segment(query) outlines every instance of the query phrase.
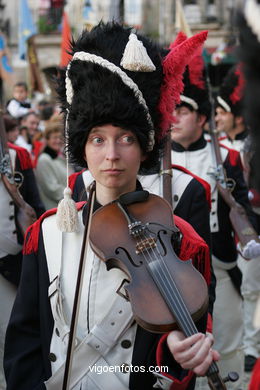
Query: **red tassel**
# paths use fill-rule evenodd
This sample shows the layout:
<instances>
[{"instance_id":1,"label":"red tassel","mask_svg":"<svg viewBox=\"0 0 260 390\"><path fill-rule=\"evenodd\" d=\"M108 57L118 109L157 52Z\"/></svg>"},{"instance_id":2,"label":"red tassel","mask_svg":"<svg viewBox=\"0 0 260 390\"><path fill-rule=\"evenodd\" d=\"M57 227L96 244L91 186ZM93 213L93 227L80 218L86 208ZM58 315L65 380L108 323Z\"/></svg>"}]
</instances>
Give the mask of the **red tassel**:
<instances>
[{"instance_id":1,"label":"red tassel","mask_svg":"<svg viewBox=\"0 0 260 390\"><path fill-rule=\"evenodd\" d=\"M16 151L17 157L20 163L20 166L22 170L32 169L33 168L31 158L29 152L25 149L21 147L8 142L8 147Z\"/></svg>"},{"instance_id":2,"label":"red tassel","mask_svg":"<svg viewBox=\"0 0 260 390\"><path fill-rule=\"evenodd\" d=\"M38 248L38 243L41 224L44 219L56 213L57 209L58 208L54 208L47 211L33 224L28 228L25 234L25 237L23 249L23 254L26 255L33 254L31 253L37 252ZM78 211L83 207L86 202L85 201L76 203L76 206Z\"/></svg>"},{"instance_id":3,"label":"red tassel","mask_svg":"<svg viewBox=\"0 0 260 390\"><path fill-rule=\"evenodd\" d=\"M180 103L180 94L184 87L182 79L182 75L186 66L192 58L197 49L202 46L207 37L207 31L203 31L186 40L171 50L163 60L164 80L161 90L161 96L159 104L159 110L162 115L162 120L161 124L162 132L162 138L169 129L172 122L174 122L173 111L176 104Z\"/></svg>"},{"instance_id":4,"label":"red tassel","mask_svg":"<svg viewBox=\"0 0 260 390\"><path fill-rule=\"evenodd\" d=\"M245 81L244 76L242 70L242 64L239 64L236 69L235 74L238 78L238 82L231 95L230 96L231 103L234 104L240 101L243 95L245 85Z\"/></svg>"}]
</instances>

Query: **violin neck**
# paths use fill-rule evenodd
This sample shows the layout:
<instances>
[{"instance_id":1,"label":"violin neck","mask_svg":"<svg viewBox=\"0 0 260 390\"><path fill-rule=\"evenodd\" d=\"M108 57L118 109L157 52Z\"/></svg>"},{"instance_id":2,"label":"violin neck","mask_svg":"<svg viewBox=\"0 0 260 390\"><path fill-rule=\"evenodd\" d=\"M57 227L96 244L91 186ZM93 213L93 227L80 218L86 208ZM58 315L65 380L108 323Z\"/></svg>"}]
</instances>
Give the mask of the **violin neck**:
<instances>
[{"instance_id":1,"label":"violin neck","mask_svg":"<svg viewBox=\"0 0 260 390\"><path fill-rule=\"evenodd\" d=\"M149 271L166 303L174 317L180 329L182 330L186 337L192 336L194 334L199 332L191 316L175 282L173 278L162 278L161 265L159 261L155 261L148 264ZM166 267L165 263L163 267Z\"/></svg>"},{"instance_id":2,"label":"violin neck","mask_svg":"<svg viewBox=\"0 0 260 390\"><path fill-rule=\"evenodd\" d=\"M176 285L174 279L165 278L162 284L162 274L159 260L153 262L149 263L148 268L152 277L154 280L164 299L175 319L180 329L181 329L187 338L199 332L198 330ZM226 390L226 386L219 375L219 370L217 364L213 361L210 366L206 374L208 378L209 385L212 390Z\"/></svg>"}]
</instances>

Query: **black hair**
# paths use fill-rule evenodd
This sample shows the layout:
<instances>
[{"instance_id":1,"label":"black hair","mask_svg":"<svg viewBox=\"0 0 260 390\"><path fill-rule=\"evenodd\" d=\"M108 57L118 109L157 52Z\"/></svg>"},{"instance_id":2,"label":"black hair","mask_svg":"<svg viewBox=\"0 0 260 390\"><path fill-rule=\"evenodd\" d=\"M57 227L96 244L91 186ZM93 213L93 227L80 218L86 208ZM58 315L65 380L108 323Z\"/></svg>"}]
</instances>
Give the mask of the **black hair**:
<instances>
[{"instance_id":1,"label":"black hair","mask_svg":"<svg viewBox=\"0 0 260 390\"><path fill-rule=\"evenodd\" d=\"M18 121L16 119L9 115L5 114L4 116L3 114L3 118L6 132L12 131L14 128L18 127Z\"/></svg>"},{"instance_id":2,"label":"black hair","mask_svg":"<svg viewBox=\"0 0 260 390\"><path fill-rule=\"evenodd\" d=\"M14 84L14 88L17 87L23 87L26 91L27 92L28 92L28 88L26 83L21 81L19 82L18 82Z\"/></svg>"}]
</instances>

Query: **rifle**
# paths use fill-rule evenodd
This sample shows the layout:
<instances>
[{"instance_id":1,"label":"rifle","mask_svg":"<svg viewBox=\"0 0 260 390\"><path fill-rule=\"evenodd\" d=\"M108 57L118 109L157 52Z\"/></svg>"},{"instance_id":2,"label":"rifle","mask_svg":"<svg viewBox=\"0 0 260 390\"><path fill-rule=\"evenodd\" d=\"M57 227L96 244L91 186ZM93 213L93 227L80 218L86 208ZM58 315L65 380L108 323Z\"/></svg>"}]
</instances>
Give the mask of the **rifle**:
<instances>
[{"instance_id":1,"label":"rifle","mask_svg":"<svg viewBox=\"0 0 260 390\"><path fill-rule=\"evenodd\" d=\"M232 192L236 184L233 179L227 177L225 169L223 163L219 143L218 137L218 133L216 129L215 118L215 106L209 80L208 81L209 97L211 105L211 112L209 126L209 131L211 139L211 142L215 158L216 167L213 173L211 173L214 177L216 181L217 185L217 189L226 203L230 208L229 217L234 230L243 249L249 241L253 240L259 243L260 241L257 234L249 220L246 214L244 207L238 203L237 203L232 194Z\"/></svg>"},{"instance_id":2,"label":"rifle","mask_svg":"<svg viewBox=\"0 0 260 390\"><path fill-rule=\"evenodd\" d=\"M20 230L23 235L24 235L28 227L37 220L36 214L34 210L30 205L26 203L22 196L16 183L15 176L12 165L8 147L6 134L2 111L0 108L0 172L3 183L18 210L17 217L17 223Z\"/></svg>"}]
</instances>

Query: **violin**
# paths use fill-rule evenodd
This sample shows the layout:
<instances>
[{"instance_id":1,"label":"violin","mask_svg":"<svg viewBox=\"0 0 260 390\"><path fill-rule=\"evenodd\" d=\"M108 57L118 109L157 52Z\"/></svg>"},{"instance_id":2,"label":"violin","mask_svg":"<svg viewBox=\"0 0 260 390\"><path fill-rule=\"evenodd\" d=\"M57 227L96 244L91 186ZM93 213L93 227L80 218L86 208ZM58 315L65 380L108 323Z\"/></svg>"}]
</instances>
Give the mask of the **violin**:
<instances>
[{"instance_id":1,"label":"violin","mask_svg":"<svg viewBox=\"0 0 260 390\"><path fill-rule=\"evenodd\" d=\"M163 333L178 328L188 337L198 332L195 322L200 319L207 310L208 302L208 292L207 285L203 277L193 266L191 260L181 261L176 254L173 245L178 233L173 222L172 209L168 202L156 195L150 194L146 191L136 191L123 195L117 200L98 209L92 216L90 233L89 238L92 249L97 256L106 263L106 269L119 268L126 274L127 278L123 283L126 298L130 301L135 319L140 326L149 331ZM213 390L226 390L225 382L229 380L234 381L238 379L237 373L231 373L224 380L220 376L216 362L212 362L207 373L209 386ZM104 235L104 231L109 231L109 235ZM120 293L122 284L118 291Z\"/></svg>"}]
</instances>

